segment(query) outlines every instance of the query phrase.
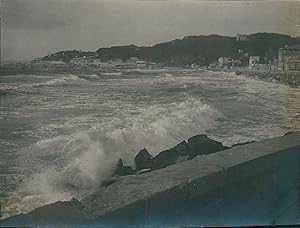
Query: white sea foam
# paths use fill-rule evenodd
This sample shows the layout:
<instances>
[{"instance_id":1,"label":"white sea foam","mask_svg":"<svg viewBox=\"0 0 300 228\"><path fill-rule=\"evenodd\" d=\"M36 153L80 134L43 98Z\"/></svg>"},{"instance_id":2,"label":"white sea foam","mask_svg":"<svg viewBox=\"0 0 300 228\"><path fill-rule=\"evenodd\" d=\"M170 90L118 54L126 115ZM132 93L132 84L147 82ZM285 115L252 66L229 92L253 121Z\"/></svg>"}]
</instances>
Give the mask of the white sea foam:
<instances>
[{"instance_id":1,"label":"white sea foam","mask_svg":"<svg viewBox=\"0 0 300 228\"><path fill-rule=\"evenodd\" d=\"M95 74L92 74L88 75L84 75L79 78L90 79L96 79L100 78L99 75Z\"/></svg>"},{"instance_id":2,"label":"white sea foam","mask_svg":"<svg viewBox=\"0 0 300 228\"><path fill-rule=\"evenodd\" d=\"M46 82L40 83L35 83L30 86L34 87L49 86L64 85L76 82L86 82L86 80L77 76L70 74L70 75L58 78L53 79Z\"/></svg>"},{"instance_id":3,"label":"white sea foam","mask_svg":"<svg viewBox=\"0 0 300 228\"><path fill-rule=\"evenodd\" d=\"M135 154L141 149L145 147L154 155L165 149L173 146L181 140L186 139L187 136L193 136L194 134L203 133L214 126L215 120L220 114L210 106L195 99L188 99L182 102L178 102L162 105L153 105L146 108L138 108L134 111L139 114L133 115L129 112L127 114L123 114L121 118L114 118L94 126L90 129L90 133L98 135L102 143L104 150L110 153L118 154L120 156L127 162L132 162ZM130 106L128 108L129 111L135 108Z\"/></svg>"},{"instance_id":4,"label":"white sea foam","mask_svg":"<svg viewBox=\"0 0 300 228\"><path fill-rule=\"evenodd\" d=\"M53 78L55 76L49 77L51 76L45 77L41 77L43 76L39 77L44 79L51 78L50 80L44 82L19 84L20 83L1 83L0 86L0 93L5 93L9 95L25 95L29 92L32 92L32 88L47 87L62 86L72 84L72 85L76 84L87 83L89 82L83 78L70 74L65 76L58 75Z\"/></svg>"},{"instance_id":5,"label":"white sea foam","mask_svg":"<svg viewBox=\"0 0 300 228\"><path fill-rule=\"evenodd\" d=\"M152 85L157 84L162 84L162 85L170 83L176 83L177 81L175 77L170 73L164 73L164 74L158 77L153 79L151 83Z\"/></svg>"},{"instance_id":6,"label":"white sea foam","mask_svg":"<svg viewBox=\"0 0 300 228\"><path fill-rule=\"evenodd\" d=\"M192 98L181 102L175 102L167 104L153 105L146 107L140 107L128 106L128 111L124 112L121 116L106 119L91 128L87 131L82 131L67 135L62 135L51 138L39 140L26 151L20 159L24 166L30 166L33 173L28 178L25 183L13 197L15 201L10 201L9 205L4 209L5 213L11 215L22 212L26 212L40 206L60 200L65 200L69 199L73 196L79 198L98 187L102 181L112 174L114 167L118 158L124 159L126 163L131 164L135 155L141 148L145 147L154 155L165 149L169 148L177 144L180 140L184 140L188 136L192 136L202 132L213 127L215 118L219 115L212 107L197 100ZM130 111L136 107L135 114Z\"/></svg>"},{"instance_id":7,"label":"white sea foam","mask_svg":"<svg viewBox=\"0 0 300 228\"><path fill-rule=\"evenodd\" d=\"M102 76L121 76L122 74L122 72L109 72L105 73L101 73Z\"/></svg>"},{"instance_id":8,"label":"white sea foam","mask_svg":"<svg viewBox=\"0 0 300 228\"><path fill-rule=\"evenodd\" d=\"M18 85L6 85L2 86L3 88L3 90L7 90L16 92L17 91L24 92L28 91L30 92L32 88L44 87L46 86L50 87L57 86L61 86L71 84L81 83L84 82L88 82L87 80L83 79L71 74L70 74L66 76L56 76L56 78L52 78L52 79L45 82L33 83L29 83ZM2 89L1 86L0 89Z\"/></svg>"},{"instance_id":9,"label":"white sea foam","mask_svg":"<svg viewBox=\"0 0 300 228\"><path fill-rule=\"evenodd\" d=\"M113 168L112 164L114 159L109 154L105 153L100 142L95 141L85 132L79 132L66 137L57 137L52 140L43 140L37 143L37 149L45 150L46 149L48 153L54 153L57 158L56 163L54 162L52 167L34 176L29 182L26 188L30 188L34 192L44 193L53 192L58 189L62 190L66 186L70 186L81 189L90 189L98 186L100 182L110 174ZM35 183L39 183L40 179L48 179L44 176L52 178L47 180L48 186L46 189L41 188ZM51 150L51 146L55 148L55 144L60 144L58 147L62 150L58 152ZM46 185L43 184L42 187Z\"/></svg>"},{"instance_id":10,"label":"white sea foam","mask_svg":"<svg viewBox=\"0 0 300 228\"><path fill-rule=\"evenodd\" d=\"M44 162L44 166L39 169L40 171L29 177L20 190L14 194L4 206L3 212L5 216L10 216L14 214L23 213L30 211L37 207L57 201L69 200L73 196L79 197L88 192L91 192L101 184L99 183L112 174L116 160L113 155L105 153L100 142L94 141L85 131L68 136L63 136L45 140L38 141L31 150L38 156L36 157L32 154L30 155L32 160L39 160ZM46 166L46 157L52 155L54 159L51 159L51 165ZM27 160L27 165L34 165L36 161L32 161L32 164Z\"/></svg>"},{"instance_id":11,"label":"white sea foam","mask_svg":"<svg viewBox=\"0 0 300 228\"><path fill-rule=\"evenodd\" d=\"M12 90L16 90L18 87L15 85L11 83L0 83L0 90L7 91Z\"/></svg>"}]
</instances>

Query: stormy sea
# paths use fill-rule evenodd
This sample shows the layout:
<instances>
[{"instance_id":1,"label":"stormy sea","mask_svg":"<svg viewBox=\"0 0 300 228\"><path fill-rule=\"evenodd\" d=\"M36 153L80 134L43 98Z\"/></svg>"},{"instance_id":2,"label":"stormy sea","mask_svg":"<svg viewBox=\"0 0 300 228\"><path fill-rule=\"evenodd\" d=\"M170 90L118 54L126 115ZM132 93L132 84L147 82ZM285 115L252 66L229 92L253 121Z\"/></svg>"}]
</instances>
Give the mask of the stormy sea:
<instances>
[{"instance_id":1,"label":"stormy sea","mask_svg":"<svg viewBox=\"0 0 300 228\"><path fill-rule=\"evenodd\" d=\"M73 196L79 199L91 193L108 176L113 172L114 165L120 157L127 165L133 165L133 158L140 149L145 148L154 155L167 148L173 147L179 142L194 135L203 133L227 146L240 142L261 140L281 135L289 131L300 130L300 89L290 88L284 85L259 81L232 74L195 70L129 70L91 75L85 74L12 75L0 77L0 197L3 217L27 212L37 207L60 200L70 200Z\"/></svg>"}]
</instances>

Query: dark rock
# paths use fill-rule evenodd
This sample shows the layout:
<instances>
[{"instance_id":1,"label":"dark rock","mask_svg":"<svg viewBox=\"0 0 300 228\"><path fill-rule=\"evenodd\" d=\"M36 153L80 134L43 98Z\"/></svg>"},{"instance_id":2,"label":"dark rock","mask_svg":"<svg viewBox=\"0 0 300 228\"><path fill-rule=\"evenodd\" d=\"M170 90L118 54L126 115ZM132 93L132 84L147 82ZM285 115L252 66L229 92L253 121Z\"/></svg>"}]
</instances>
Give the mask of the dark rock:
<instances>
[{"instance_id":1,"label":"dark rock","mask_svg":"<svg viewBox=\"0 0 300 228\"><path fill-rule=\"evenodd\" d=\"M219 142L209 138L204 134L200 134L202 135L197 135L192 137L188 139L188 144L190 147L194 156L206 154L209 154L224 150L229 148L230 147L223 146L222 143Z\"/></svg>"},{"instance_id":2,"label":"dark rock","mask_svg":"<svg viewBox=\"0 0 300 228\"><path fill-rule=\"evenodd\" d=\"M129 166L124 166L122 159L119 159L119 160L116 167L114 174L119 176L132 175L136 172Z\"/></svg>"},{"instance_id":3,"label":"dark rock","mask_svg":"<svg viewBox=\"0 0 300 228\"><path fill-rule=\"evenodd\" d=\"M182 141L182 142L176 145L175 147L178 151L180 155L192 155L192 150L191 148L186 141Z\"/></svg>"},{"instance_id":4,"label":"dark rock","mask_svg":"<svg viewBox=\"0 0 300 228\"><path fill-rule=\"evenodd\" d=\"M77 199L75 197L71 197L73 198L69 201L69 205L78 209L84 209L84 205Z\"/></svg>"},{"instance_id":5,"label":"dark rock","mask_svg":"<svg viewBox=\"0 0 300 228\"><path fill-rule=\"evenodd\" d=\"M180 156L180 154L178 150L174 147L174 148L169 149L161 152L153 158L153 167L154 171L156 169L163 168L176 163L176 162Z\"/></svg>"},{"instance_id":6,"label":"dark rock","mask_svg":"<svg viewBox=\"0 0 300 228\"><path fill-rule=\"evenodd\" d=\"M193 157L190 155L183 155L185 156L181 156L177 159L176 163L182 162L185 161L189 160Z\"/></svg>"},{"instance_id":7,"label":"dark rock","mask_svg":"<svg viewBox=\"0 0 300 228\"><path fill-rule=\"evenodd\" d=\"M192 154L192 151L190 147L185 140L172 148L161 152L152 159L153 161L153 169L157 169L166 167L179 161L183 161L188 159Z\"/></svg>"},{"instance_id":8,"label":"dark rock","mask_svg":"<svg viewBox=\"0 0 300 228\"><path fill-rule=\"evenodd\" d=\"M140 150L136 156L135 156L134 160L136 168L137 171L143 169L151 169L152 167L152 155L148 152L146 148L145 148L141 150Z\"/></svg>"}]
</instances>

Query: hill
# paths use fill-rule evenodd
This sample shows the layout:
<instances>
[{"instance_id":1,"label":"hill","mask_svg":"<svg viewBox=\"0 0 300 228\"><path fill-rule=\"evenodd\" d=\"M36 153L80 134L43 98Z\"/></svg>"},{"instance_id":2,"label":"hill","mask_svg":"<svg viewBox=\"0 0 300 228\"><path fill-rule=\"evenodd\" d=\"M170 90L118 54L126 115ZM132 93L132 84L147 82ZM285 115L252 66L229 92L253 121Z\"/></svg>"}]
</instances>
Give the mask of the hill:
<instances>
[{"instance_id":1,"label":"hill","mask_svg":"<svg viewBox=\"0 0 300 228\"><path fill-rule=\"evenodd\" d=\"M94 56L96 55L96 53L91 51L71 50L73 51L60 51L41 58L42 61L59 61L68 62L71 60L75 58L81 58L85 56L85 57Z\"/></svg>"},{"instance_id":2,"label":"hill","mask_svg":"<svg viewBox=\"0 0 300 228\"><path fill-rule=\"evenodd\" d=\"M134 45L122 46L115 46L108 48L100 48L95 52L67 51L63 51L41 58L46 61L51 60L59 61L60 60L67 62L74 58L96 55L96 58L105 61L119 59L125 60L131 57L137 57L142 60L161 63L166 65L175 66L185 66L194 63L203 66L216 61L220 56L236 58L239 50L249 53L249 56L256 55L267 61L272 59L277 58L278 49L287 45L291 45L300 44L300 38L293 37L286 35L271 33L256 33L247 36L247 41L237 41L235 37L222 36L218 35L200 36L190 36L151 46L138 46Z\"/></svg>"}]
</instances>

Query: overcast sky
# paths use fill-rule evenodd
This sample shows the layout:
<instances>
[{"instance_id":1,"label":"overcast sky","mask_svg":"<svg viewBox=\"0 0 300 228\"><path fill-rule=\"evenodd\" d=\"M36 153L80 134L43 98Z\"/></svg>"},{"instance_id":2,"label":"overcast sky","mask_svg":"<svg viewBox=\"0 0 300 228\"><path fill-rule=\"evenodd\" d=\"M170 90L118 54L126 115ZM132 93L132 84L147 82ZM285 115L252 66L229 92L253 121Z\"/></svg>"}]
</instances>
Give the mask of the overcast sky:
<instances>
[{"instance_id":1,"label":"overcast sky","mask_svg":"<svg viewBox=\"0 0 300 228\"><path fill-rule=\"evenodd\" d=\"M61 50L79 49L84 50L95 50L101 47L132 44L143 45L151 45L159 42L163 42L189 35L200 35L215 34L235 36L236 33L273 32L299 36L300 26L300 12L299 1L288 0L284 1L252 1L248 2L234 1L211 1L189 0L1 0L2 26L2 59L7 60L28 60Z\"/></svg>"}]
</instances>

